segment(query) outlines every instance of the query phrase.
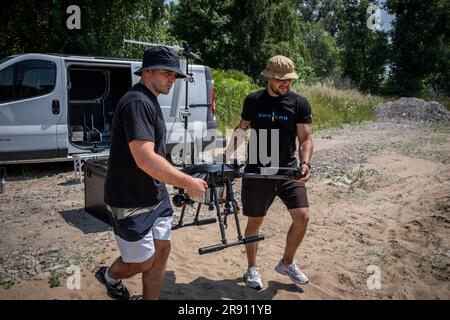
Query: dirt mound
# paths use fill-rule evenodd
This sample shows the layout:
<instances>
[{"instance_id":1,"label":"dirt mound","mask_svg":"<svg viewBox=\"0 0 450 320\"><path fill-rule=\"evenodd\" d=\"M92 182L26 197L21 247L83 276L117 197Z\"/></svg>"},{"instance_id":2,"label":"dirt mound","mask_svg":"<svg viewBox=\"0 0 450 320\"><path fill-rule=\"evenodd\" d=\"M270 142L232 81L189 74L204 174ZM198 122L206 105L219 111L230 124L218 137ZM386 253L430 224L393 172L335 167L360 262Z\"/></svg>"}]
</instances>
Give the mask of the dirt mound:
<instances>
[{"instance_id":1,"label":"dirt mound","mask_svg":"<svg viewBox=\"0 0 450 320\"><path fill-rule=\"evenodd\" d=\"M421 99L415 98L404 98L404 97L394 102L388 102L374 106L372 110L379 120L402 120L425 121L437 122L438 121L450 121L450 111L446 110L442 105L435 101L427 102Z\"/></svg>"}]
</instances>

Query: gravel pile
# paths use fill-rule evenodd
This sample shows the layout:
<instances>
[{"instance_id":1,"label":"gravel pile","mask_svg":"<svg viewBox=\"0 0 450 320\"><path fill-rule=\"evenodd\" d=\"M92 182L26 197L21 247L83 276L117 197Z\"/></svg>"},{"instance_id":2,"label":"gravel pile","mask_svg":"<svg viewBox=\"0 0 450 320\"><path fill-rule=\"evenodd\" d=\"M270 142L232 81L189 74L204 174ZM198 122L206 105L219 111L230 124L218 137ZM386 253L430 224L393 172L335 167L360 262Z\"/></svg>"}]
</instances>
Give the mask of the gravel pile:
<instances>
[{"instance_id":1,"label":"gravel pile","mask_svg":"<svg viewBox=\"0 0 450 320\"><path fill-rule=\"evenodd\" d=\"M427 102L421 99L415 98L404 98L404 97L394 102L388 102L383 104L379 104L373 107L372 111L373 111L378 119L386 121L393 120L402 120L425 121L437 122L440 121L450 121L450 112L437 102L433 101L431 102Z\"/></svg>"}]
</instances>

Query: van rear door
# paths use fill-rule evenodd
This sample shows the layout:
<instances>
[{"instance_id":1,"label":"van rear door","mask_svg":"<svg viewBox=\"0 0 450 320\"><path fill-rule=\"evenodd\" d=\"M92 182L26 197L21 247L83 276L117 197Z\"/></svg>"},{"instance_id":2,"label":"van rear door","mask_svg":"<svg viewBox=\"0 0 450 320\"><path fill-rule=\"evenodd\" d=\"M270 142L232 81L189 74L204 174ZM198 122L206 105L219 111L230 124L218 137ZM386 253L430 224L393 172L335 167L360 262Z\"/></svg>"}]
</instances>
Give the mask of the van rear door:
<instances>
[{"instance_id":1,"label":"van rear door","mask_svg":"<svg viewBox=\"0 0 450 320\"><path fill-rule=\"evenodd\" d=\"M135 75L134 72L135 72L141 68L142 64L141 62L131 62L131 73L132 85L133 85L140 81L140 76Z\"/></svg>"},{"instance_id":2,"label":"van rear door","mask_svg":"<svg viewBox=\"0 0 450 320\"><path fill-rule=\"evenodd\" d=\"M192 142L195 139L201 139L206 135L208 111L210 107L207 95L207 83L205 75L205 67L200 65L190 65L188 73L192 73L192 79L188 84L188 101L189 113L188 136L188 142ZM166 121L170 122L170 131L168 127L167 144L175 144L183 141L184 135L184 124L183 119L180 113L185 110L186 102L186 82L182 79L178 79L171 92L166 99L170 99L167 103L161 104ZM184 71L186 63L185 61L180 61L182 70ZM166 113L168 117L166 119Z\"/></svg>"},{"instance_id":3,"label":"van rear door","mask_svg":"<svg viewBox=\"0 0 450 320\"><path fill-rule=\"evenodd\" d=\"M57 56L34 54L25 54L8 60L0 66L0 161L11 160L46 159L67 156L67 146L57 146L57 134L62 112L65 105L62 99L62 90L67 82L62 79L61 64L61 58Z\"/></svg>"}]
</instances>

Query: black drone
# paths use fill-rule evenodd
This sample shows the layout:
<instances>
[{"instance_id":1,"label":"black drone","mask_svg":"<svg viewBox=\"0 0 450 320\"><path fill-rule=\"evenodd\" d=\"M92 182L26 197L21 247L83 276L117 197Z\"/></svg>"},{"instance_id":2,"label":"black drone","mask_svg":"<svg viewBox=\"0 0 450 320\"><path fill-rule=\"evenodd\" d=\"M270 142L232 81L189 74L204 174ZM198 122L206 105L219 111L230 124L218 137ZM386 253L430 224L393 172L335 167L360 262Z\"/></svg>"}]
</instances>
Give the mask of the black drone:
<instances>
[{"instance_id":1,"label":"black drone","mask_svg":"<svg viewBox=\"0 0 450 320\"><path fill-rule=\"evenodd\" d=\"M178 207L182 207L181 215L178 223L173 226L172 230L188 226L209 224L219 222L221 237L221 243L197 249L200 254L204 254L225 249L232 246L244 244L263 240L264 236L260 235L244 238L241 231L238 215L239 207L234 195L233 186L234 180L238 178L267 179L293 179L297 180L301 178L301 174L299 168L282 168L268 167L260 168L260 173L246 173L239 170L243 165L232 164L211 164L204 163L191 165L184 167L182 171L189 175L203 179L207 182L208 186L207 191L202 199L191 199L183 189L178 189L178 193L173 196L173 204ZM232 214L235 220L237 235L237 241L233 242L228 242L225 231L227 227L227 217ZM183 222L186 206L195 204L198 203L198 205L193 222L185 224ZM208 206L209 210L216 210L217 218L209 218L200 220L199 215L202 204Z\"/></svg>"}]
</instances>

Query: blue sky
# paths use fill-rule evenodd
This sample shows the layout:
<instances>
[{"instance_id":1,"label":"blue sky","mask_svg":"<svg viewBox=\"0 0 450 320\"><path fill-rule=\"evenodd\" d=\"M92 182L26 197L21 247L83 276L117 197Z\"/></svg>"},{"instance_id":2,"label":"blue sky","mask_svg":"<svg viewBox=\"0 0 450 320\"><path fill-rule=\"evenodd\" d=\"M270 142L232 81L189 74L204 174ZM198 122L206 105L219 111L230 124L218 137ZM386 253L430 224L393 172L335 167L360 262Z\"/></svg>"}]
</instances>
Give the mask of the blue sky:
<instances>
[{"instance_id":1,"label":"blue sky","mask_svg":"<svg viewBox=\"0 0 450 320\"><path fill-rule=\"evenodd\" d=\"M388 31L392 28L391 24L394 19L394 16L389 14L388 12L383 9L384 3L385 5L385 0L382 0L378 3L380 3L381 11L381 27L383 31Z\"/></svg>"}]
</instances>

